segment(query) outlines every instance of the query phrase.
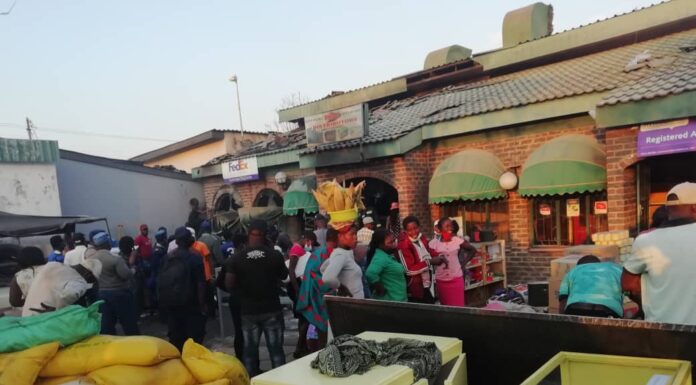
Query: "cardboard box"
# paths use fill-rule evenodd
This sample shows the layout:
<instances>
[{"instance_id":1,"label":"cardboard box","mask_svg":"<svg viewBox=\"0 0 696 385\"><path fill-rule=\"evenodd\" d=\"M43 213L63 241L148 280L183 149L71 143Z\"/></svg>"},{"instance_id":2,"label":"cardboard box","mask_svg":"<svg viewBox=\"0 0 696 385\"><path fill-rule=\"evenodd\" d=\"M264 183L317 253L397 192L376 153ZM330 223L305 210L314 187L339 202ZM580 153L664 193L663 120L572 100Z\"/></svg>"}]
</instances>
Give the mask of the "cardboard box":
<instances>
[{"instance_id":1,"label":"cardboard box","mask_svg":"<svg viewBox=\"0 0 696 385\"><path fill-rule=\"evenodd\" d=\"M548 312L558 314L559 312L559 302L558 297L560 286L563 278L556 280L549 280L548 285L549 283L549 288L548 293L549 297Z\"/></svg>"},{"instance_id":2,"label":"cardboard box","mask_svg":"<svg viewBox=\"0 0 696 385\"><path fill-rule=\"evenodd\" d=\"M565 275L576 266L578 260L588 254L575 254L573 255L567 255L563 257L552 260L550 264L550 280L562 280ZM606 255L597 255L602 262L618 262L619 260L618 248L612 246L611 248L616 250L616 254Z\"/></svg>"},{"instance_id":3,"label":"cardboard box","mask_svg":"<svg viewBox=\"0 0 696 385\"><path fill-rule=\"evenodd\" d=\"M598 257L604 261L610 260L617 261L620 254L619 251L619 247L615 246L583 245L568 247L565 251L565 256L574 255L578 255L582 256L589 255L594 255Z\"/></svg>"}]
</instances>

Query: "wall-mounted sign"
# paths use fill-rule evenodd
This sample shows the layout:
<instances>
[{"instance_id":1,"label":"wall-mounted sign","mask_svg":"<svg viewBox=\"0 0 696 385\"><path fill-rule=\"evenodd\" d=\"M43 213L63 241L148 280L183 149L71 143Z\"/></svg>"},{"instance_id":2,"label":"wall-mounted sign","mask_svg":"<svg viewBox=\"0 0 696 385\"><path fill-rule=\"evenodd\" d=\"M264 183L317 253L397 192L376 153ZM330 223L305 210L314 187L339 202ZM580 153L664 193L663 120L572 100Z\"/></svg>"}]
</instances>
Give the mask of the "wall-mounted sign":
<instances>
[{"instance_id":1,"label":"wall-mounted sign","mask_svg":"<svg viewBox=\"0 0 696 385\"><path fill-rule=\"evenodd\" d=\"M551 207L550 205L546 204L540 204L539 209L539 211L540 215L545 216L550 216L552 212Z\"/></svg>"},{"instance_id":2,"label":"wall-mounted sign","mask_svg":"<svg viewBox=\"0 0 696 385\"><path fill-rule=\"evenodd\" d=\"M222 174L223 178L226 183L237 183L247 181L259 180L259 175L258 166L256 157L250 157L252 158L247 158L230 161L222 164Z\"/></svg>"},{"instance_id":3,"label":"wall-mounted sign","mask_svg":"<svg viewBox=\"0 0 696 385\"><path fill-rule=\"evenodd\" d=\"M594 205L594 214L597 215L604 215L608 214L608 202L606 201L596 201Z\"/></svg>"},{"instance_id":4,"label":"wall-mounted sign","mask_svg":"<svg viewBox=\"0 0 696 385\"><path fill-rule=\"evenodd\" d=\"M366 132L368 112L367 111L367 105L360 104L355 106L348 107L317 115L310 116L304 118L305 127L308 146L316 146L321 144L330 143L362 138Z\"/></svg>"},{"instance_id":5,"label":"wall-mounted sign","mask_svg":"<svg viewBox=\"0 0 696 385\"><path fill-rule=\"evenodd\" d=\"M690 119L683 119L666 122L641 125L637 143L637 156L644 157L685 152L696 151L696 120Z\"/></svg>"},{"instance_id":6,"label":"wall-mounted sign","mask_svg":"<svg viewBox=\"0 0 696 385\"><path fill-rule=\"evenodd\" d=\"M575 217L579 217L580 215L580 203L579 199L568 199L566 202L566 215L568 218Z\"/></svg>"}]
</instances>

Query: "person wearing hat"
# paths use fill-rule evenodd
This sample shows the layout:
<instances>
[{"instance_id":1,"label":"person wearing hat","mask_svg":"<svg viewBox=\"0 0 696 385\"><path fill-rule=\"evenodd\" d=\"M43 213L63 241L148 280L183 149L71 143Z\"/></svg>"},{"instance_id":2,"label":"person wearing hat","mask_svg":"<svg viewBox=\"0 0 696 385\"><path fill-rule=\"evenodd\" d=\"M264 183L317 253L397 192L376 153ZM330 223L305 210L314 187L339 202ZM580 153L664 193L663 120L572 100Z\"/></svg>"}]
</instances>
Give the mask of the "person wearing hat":
<instances>
[{"instance_id":1,"label":"person wearing hat","mask_svg":"<svg viewBox=\"0 0 696 385\"><path fill-rule=\"evenodd\" d=\"M85 254L87 250L87 243L84 234L78 232L74 234L73 239L75 246L73 250L68 251L65 255L64 263L69 266L72 266L80 264L85 260Z\"/></svg>"},{"instance_id":2,"label":"person wearing hat","mask_svg":"<svg viewBox=\"0 0 696 385\"><path fill-rule=\"evenodd\" d=\"M281 254L265 241L268 234L268 224L264 221L255 219L251 221L248 231L248 244L246 248L237 252L226 264L226 287L230 292L235 291L240 303L242 330L244 337L244 347L243 362L251 377L260 374L258 350L260 337L263 332L268 348L273 369L286 363L283 347L283 338L284 322L281 305L278 293L278 284L288 277L288 269Z\"/></svg>"},{"instance_id":3,"label":"person wearing hat","mask_svg":"<svg viewBox=\"0 0 696 385\"><path fill-rule=\"evenodd\" d=\"M358 241L358 245L368 246L370 244L372 236L374 232L374 226L375 226L373 218L369 216L367 216L362 219L363 226L357 233Z\"/></svg>"},{"instance_id":4,"label":"person wearing hat","mask_svg":"<svg viewBox=\"0 0 696 385\"><path fill-rule=\"evenodd\" d=\"M22 310L22 316L25 317L61 309L70 305L77 304L86 306L92 303L96 296L91 294L98 286L98 282L102 269L102 264L97 260L93 259L74 266L70 266L57 262L50 262L43 266L36 275L26 295ZM37 254L36 249L31 252Z\"/></svg>"},{"instance_id":5,"label":"person wearing hat","mask_svg":"<svg viewBox=\"0 0 696 385\"><path fill-rule=\"evenodd\" d=\"M206 299L206 281L204 275L203 260L191 250L195 239L189 229L185 227L180 227L175 230L174 237L177 248L165 256L160 264L157 279L157 291L160 310L166 314L168 326L168 334L170 342L181 351L186 340L190 338L202 345L205 335L205 323L208 311L208 305Z\"/></svg>"},{"instance_id":6,"label":"person wearing hat","mask_svg":"<svg viewBox=\"0 0 696 385\"><path fill-rule=\"evenodd\" d=\"M322 247L326 245L326 233L328 228L327 225L327 219L323 214L318 213L315 217L315 229L314 233L315 233L318 243Z\"/></svg>"},{"instance_id":7,"label":"person wearing hat","mask_svg":"<svg viewBox=\"0 0 696 385\"><path fill-rule=\"evenodd\" d=\"M117 335L116 324L120 323L125 335L136 335L140 334L137 322L135 297L133 293L132 282L136 260L136 253L129 253L128 260L110 252L111 246L111 238L106 232L98 232L92 239L97 252L88 259L98 260L101 264L102 270L99 280L99 299L104 301L102 307L101 334Z\"/></svg>"},{"instance_id":8,"label":"person wearing hat","mask_svg":"<svg viewBox=\"0 0 696 385\"><path fill-rule=\"evenodd\" d=\"M690 325L696 325L696 304L693 300L696 296L696 285L693 278L693 273L696 269L696 205L696 183L685 182L675 186L667 193L666 204L669 220L659 228L641 235L634 241L632 254L624 264L622 279L623 290L629 292L633 300L642 305L646 321Z\"/></svg>"}]
</instances>

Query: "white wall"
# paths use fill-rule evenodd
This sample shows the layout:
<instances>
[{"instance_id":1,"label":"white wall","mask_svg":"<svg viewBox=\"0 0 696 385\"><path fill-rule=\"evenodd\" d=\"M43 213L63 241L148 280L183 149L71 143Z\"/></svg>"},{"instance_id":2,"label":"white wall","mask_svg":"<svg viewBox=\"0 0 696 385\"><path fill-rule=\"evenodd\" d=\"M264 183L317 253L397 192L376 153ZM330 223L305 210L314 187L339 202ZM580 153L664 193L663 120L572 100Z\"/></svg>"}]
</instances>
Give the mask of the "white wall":
<instances>
[{"instance_id":1,"label":"white wall","mask_svg":"<svg viewBox=\"0 0 696 385\"><path fill-rule=\"evenodd\" d=\"M20 164L2 163L0 167L0 210L15 214L57 216L61 215L61 205L55 164Z\"/></svg>"}]
</instances>

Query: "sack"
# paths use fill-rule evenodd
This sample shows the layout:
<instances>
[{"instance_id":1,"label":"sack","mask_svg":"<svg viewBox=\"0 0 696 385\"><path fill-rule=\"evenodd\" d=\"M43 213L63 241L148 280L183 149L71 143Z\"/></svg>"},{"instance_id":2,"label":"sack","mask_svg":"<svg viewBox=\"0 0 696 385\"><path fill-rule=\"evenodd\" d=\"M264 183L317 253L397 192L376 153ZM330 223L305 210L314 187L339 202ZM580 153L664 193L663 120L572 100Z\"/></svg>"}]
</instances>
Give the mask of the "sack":
<instances>
[{"instance_id":1,"label":"sack","mask_svg":"<svg viewBox=\"0 0 696 385\"><path fill-rule=\"evenodd\" d=\"M161 305L175 307L188 305L191 301L193 288L191 282L191 274L189 264L185 257L185 252L179 250L175 250L166 257L161 267L158 278L157 287L158 300Z\"/></svg>"},{"instance_id":2,"label":"sack","mask_svg":"<svg viewBox=\"0 0 696 385\"><path fill-rule=\"evenodd\" d=\"M155 337L145 336L120 336L98 335L60 350L45 366L40 372L41 377L54 377L80 375L87 374L95 370L109 366L120 365L151 366L158 364L165 360L180 357L180 353L173 345L166 341Z\"/></svg>"},{"instance_id":3,"label":"sack","mask_svg":"<svg viewBox=\"0 0 696 385\"><path fill-rule=\"evenodd\" d=\"M98 385L195 385L196 381L180 359L172 359L163 362L155 366L146 367L123 365L110 366L97 370L87 375Z\"/></svg>"},{"instance_id":4,"label":"sack","mask_svg":"<svg viewBox=\"0 0 696 385\"><path fill-rule=\"evenodd\" d=\"M34 385L96 385L96 383L90 379L86 377L74 376L63 376L65 377L41 378L37 379Z\"/></svg>"},{"instance_id":5,"label":"sack","mask_svg":"<svg viewBox=\"0 0 696 385\"><path fill-rule=\"evenodd\" d=\"M249 376L243 364L236 357L217 352L213 353L203 346L194 342L191 338L185 342L182 352L182 360L192 374L199 383L213 382L222 379L229 379L232 385L249 385Z\"/></svg>"},{"instance_id":6,"label":"sack","mask_svg":"<svg viewBox=\"0 0 696 385\"><path fill-rule=\"evenodd\" d=\"M0 385L33 385L38 376L39 372L46 362L52 358L56 353L60 345L56 342L52 342L18 352L5 354L0 354Z\"/></svg>"},{"instance_id":7,"label":"sack","mask_svg":"<svg viewBox=\"0 0 696 385\"><path fill-rule=\"evenodd\" d=\"M98 309L104 301L99 301L86 308L76 305L72 305L56 311L25 317L0 317L0 353L19 351L50 342L58 342L64 347L92 336L99 334L101 327L101 315Z\"/></svg>"}]
</instances>

